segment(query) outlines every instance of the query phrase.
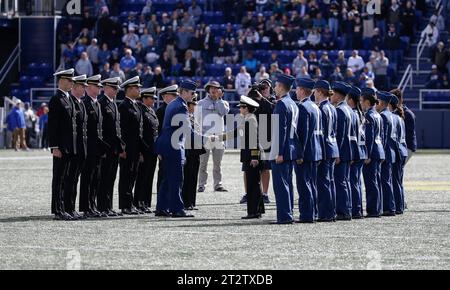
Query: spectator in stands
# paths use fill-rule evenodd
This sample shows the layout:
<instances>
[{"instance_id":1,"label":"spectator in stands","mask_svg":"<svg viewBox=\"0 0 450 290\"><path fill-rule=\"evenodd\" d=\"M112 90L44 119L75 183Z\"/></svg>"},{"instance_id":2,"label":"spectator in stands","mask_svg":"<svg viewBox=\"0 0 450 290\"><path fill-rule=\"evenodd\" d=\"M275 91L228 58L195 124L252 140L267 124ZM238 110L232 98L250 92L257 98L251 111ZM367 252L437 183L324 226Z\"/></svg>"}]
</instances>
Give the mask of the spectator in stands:
<instances>
[{"instance_id":1,"label":"spectator in stands","mask_svg":"<svg viewBox=\"0 0 450 290\"><path fill-rule=\"evenodd\" d=\"M256 20L254 19L253 12L251 11L247 11L247 15L242 18L241 24L244 29L246 29L250 27L253 27L255 23L256 25Z\"/></svg>"},{"instance_id":2,"label":"spectator in stands","mask_svg":"<svg viewBox=\"0 0 450 290\"><path fill-rule=\"evenodd\" d=\"M401 44L400 36L399 35L396 31L396 26L393 24L389 24L389 29L385 37L385 41L384 46L387 51L389 59L394 63L398 63L399 60L398 57L397 51L401 48L400 44Z\"/></svg>"},{"instance_id":3,"label":"spectator in stands","mask_svg":"<svg viewBox=\"0 0 450 290\"><path fill-rule=\"evenodd\" d=\"M286 13L286 9L284 3L283 4L281 0L276 0L274 5L273 6L272 12L280 17L280 16L285 14Z\"/></svg>"},{"instance_id":4,"label":"spectator in stands","mask_svg":"<svg viewBox=\"0 0 450 290\"><path fill-rule=\"evenodd\" d=\"M97 55L98 61L99 66L104 66L105 63L108 63L111 57L111 52L108 47L108 45L107 43L103 43L101 50L99 50Z\"/></svg>"},{"instance_id":5,"label":"spectator in stands","mask_svg":"<svg viewBox=\"0 0 450 290\"><path fill-rule=\"evenodd\" d=\"M196 29L191 39L190 50L192 50L193 55L195 59L197 59L201 58L201 52L202 48L203 36L201 32L201 29Z\"/></svg>"},{"instance_id":6,"label":"spectator in stands","mask_svg":"<svg viewBox=\"0 0 450 290\"><path fill-rule=\"evenodd\" d=\"M345 57L344 51L342 50L341 49L338 53L338 57L336 61L335 60L336 65L340 67L341 72L346 70L347 68L347 64L348 60Z\"/></svg>"},{"instance_id":7,"label":"spectator in stands","mask_svg":"<svg viewBox=\"0 0 450 290\"><path fill-rule=\"evenodd\" d=\"M307 41L307 47L310 49L319 49L320 45L321 37L319 33L318 29L314 28L309 31L306 41Z\"/></svg>"},{"instance_id":8,"label":"spectator in stands","mask_svg":"<svg viewBox=\"0 0 450 290\"><path fill-rule=\"evenodd\" d=\"M347 67L351 69L353 73L358 73L363 69L364 65L364 61L361 56L358 55L358 51L357 50L353 50L352 52L352 56L350 56L348 60Z\"/></svg>"},{"instance_id":9,"label":"spectator in stands","mask_svg":"<svg viewBox=\"0 0 450 290\"><path fill-rule=\"evenodd\" d=\"M270 71L269 72L270 78L273 83L275 83L278 75L282 73L283 73L279 68L278 63L272 63L270 67Z\"/></svg>"},{"instance_id":10,"label":"spectator in stands","mask_svg":"<svg viewBox=\"0 0 450 290\"><path fill-rule=\"evenodd\" d=\"M185 56L183 64L182 73L183 76L193 77L195 74L197 67L197 62L195 58L193 58L193 56L192 51L188 50L185 52Z\"/></svg>"},{"instance_id":11,"label":"spectator in stands","mask_svg":"<svg viewBox=\"0 0 450 290\"><path fill-rule=\"evenodd\" d=\"M164 51L163 55L162 56L158 61L158 63L161 67L164 74L169 76L172 68L172 60L170 59L168 51Z\"/></svg>"},{"instance_id":12,"label":"spectator in stands","mask_svg":"<svg viewBox=\"0 0 450 290\"><path fill-rule=\"evenodd\" d=\"M292 65L293 75L296 75L294 76L299 77L300 74L303 67L308 67L308 62L306 58L305 59L303 50L299 50L297 56L294 60Z\"/></svg>"},{"instance_id":13,"label":"spectator in stands","mask_svg":"<svg viewBox=\"0 0 450 290\"><path fill-rule=\"evenodd\" d=\"M321 35L321 44L322 48L326 50L330 50L335 49L336 45L335 44L335 38L332 32L329 27L330 26L326 26L324 30Z\"/></svg>"},{"instance_id":14,"label":"spectator in stands","mask_svg":"<svg viewBox=\"0 0 450 290\"><path fill-rule=\"evenodd\" d=\"M187 31L189 28L193 28L195 25L195 21L190 15L187 11L183 13L183 17L180 22L180 25L184 27Z\"/></svg>"},{"instance_id":15,"label":"spectator in stands","mask_svg":"<svg viewBox=\"0 0 450 290\"><path fill-rule=\"evenodd\" d=\"M97 74L99 70L99 60L98 55L100 48L99 50L98 42L96 38L94 38L91 40L91 44L88 46L86 51L88 55L88 57L92 64L93 70L93 74Z\"/></svg>"},{"instance_id":16,"label":"spectator in stands","mask_svg":"<svg viewBox=\"0 0 450 290\"><path fill-rule=\"evenodd\" d=\"M322 72L320 68L318 66L315 70L314 75L312 77L313 80L316 81L322 80L326 78L322 75Z\"/></svg>"},{"instance_id":17,"label":"spectator in stands","mask_svg":"<svg viewBox=\"0 0 450 290\"><path fill-rule=\"evenodd\" d=\"M375 80L373 79L375 79L375 75L373 71L370 67L366 65L367 66L364 66L362 74L363 74L369 79Z\"/></svg>"},{"instance_id":18,"label":"spectator in stands","mask_svg":"<svg viewBox=\"0 0 450 290\"><path fill-rule=\"evenodd\" d=\"M427 82L425 86L428 89L439 89L441 86L441 76L438 70L436 65L432 65L432 69L430 74L427 79Z\"/></svg>"},{"instance_id":19,"label":"spectator in stands","mask_svg":"<svg viewBox=\"0 0 450 290\"><path fill-rule=\"evenodd\" d=\"M302 66L301 71L298 77L310 77L310 73L309 75L307 67L303 67Z\"/></svg>"},{"instance_id":20,"label":"spectator in stands","mask_svg":"<svg viewBox=\"0 0 450 290\"><path fill-rule=\"evenodd\" d=\"M155 44L153 38L149 38L148 40L148 44L144 51L145 59L148 64L152 65L158 61L159 57L160 57Z\"/></svg>"},{"instance_id":21,"label":"spectator in stands","mask_svg":"<svg viewBox=\"0 0 450 290\"><path fill-rule=\"evenodd\" d=\"M414 32L416 17L415 9L413 8L412 1L407 1L405 7L401 13L401 22L403 25L403 35L413 38L414 36Z\"/></svg>"},{"instance_id":22,"label":"spectator in stands","mask_svg":"<svg viewBox=\"0 0 450 290\"><path fill-rule=\"evenodd\" d=\"M215 55L213 59L215 64L222 64L228 62L229 62L229 58L231 55L231 51L229 46L226 42L224 38L221 38L219 43L216 49L216 51Z\"/></svg>"},{"instance_id":23,"label":"spectator in stands","mask_svg":"<svg viewBox=\"0 0 450 290\"><path fill-rule=\"evenodd\" d=\"M208 25L205 29L205 31L203 41L203 48L204 54L202 58L207 62L211 62L213 56L214 46L214 36L211 32L211 29Z\"/></svg>"},{"instance_id":24,"label":"spectator in stands","mask_svg":"<svg viewBox=\"0 0 450 290\"><path fill-rule=\"evenodd\" d=\"M110 78L111 71L110 69L110 65L107 61L103 66L102 70L101 70L100 74L102 77L102 79L106 79Z\"/></svg>"},{"instance_id":25,"label":"spectator in stands","mask_svg":"<svg viewBox=\"0 0 450 290\"><path fill-rule=\"evenodd\" d=\"M271 32L270 41L270 48L274 50L281 50L283 45L283 35L282 30L280 26L278 26Z\"/></svg>"},{"instance_id":26,"label":"spectator in stands","mask_svg":"<svg viewBox=\"0 0 450 290\"><path fill-rule=\"evenodd\" d=\"M142 68L143 70L143 64L139 62L135 67L135 68L132 69L129 74L129 78L132 78L137 76L142 77L143 72Z\"/></svg>"},{"instance_id":27,"label":"spectator in stands","mask_svg":"<svg viewBox=\"0 0 450 290\"><path fill-rule=\"evenodd\" d=\"M191 3L191 5L188 10L189 15L191 15L195 23L199 23L200 22L203 11L202 10L195 0L193 0Z\"/></svg>"},{"instance_id":28,"label":"spectator in stands","mask_svg":"<svg viewBox=\"0 0 450 290\"><path fill-rule=\"evenodd\" d=\"M45 150L48 150L48 114L49 110L48 106L45 105L43 108L43 113L39 118L39 130L41 137L41 148Z\"/></svg>"},{"instance_id":29,"label":"spectator in stands","mask_svg":"<svg viewBox=\"0 0 450 290\"><path fill-rule=\"evenodd\" d=\"M123 82L127 79L126 78L124 71L121 68L120 64L119 63L115 63L113 67L113 72L112 70L110 74L110 78L120 77L122 83Z\"/></svg>"},{"instance_id":30,"label":"spectator in stands","mask_svg":"<svg viewBox=\"0 0 450 290\"><path fill-rule=\"evenodd\" d=\"M387 18L388 24L398 24L400 21L400 7L397 2L397 0L391 0L391 3L390 8L388 11Z\"/></svg>"},{"instance_id":31,"label":"spectator in stands","mask_svg":"<svg viewBox=\"0 0 450 290\"><path fill-rule=\"evenodd\" d=\"M128 33L122 37L122 41L125 45L126 46L132 49L135 49L139 40L138 34L137 36L135 33L135 29L134 27L130 27Z\"/></svg>"},{"instance_id":32,"label":"spectator in stands","mask_svg":"<svg viewBox=\"0 0 450 290\"><path fill-rule=\"evenodd\" d=\"M438 71L442 74L446 74L447 72L447 66L446 68L447 63L450 59L450 53L448 49L445 49L445 45L441 40L432 51L431 61L437 66Z\"/></svg>"},{"instance_id":33,"label":"spectator in stands","mask_svg":"<svg viewBox=\"0 0 450 290\"><path fill-rule=\"evenodd\" d=\"M247 71L245 66L240 67L240 71L236 77L235 82L235 87L238 95L246 95L251 85L251 77L249 73Z\"/></svg>"},{"instance_id":34,"label":"spectator in stands","mask_svg":"<svg viewBox=\"0 0 450 290\"><path fill-rule=\"evenodd\" d=\"M267 7L268 1L269 0L256 0L256 10L258 13L262 13L265 9Z\"/></svg>"},{"instance_id":35,"label":"spectator in stands","mask_svg":"<svg viewBox=\"0 0 450 290\"><path fill-rule=\"evenodd\" d=\"M287 29L284 34L283 39L284 43L283 44L283 49L288 50L293 50L297 48L298 46L298 37L297 33L293 30L293 27L290 23L287 27Z\"/></svg>"},{"instance_id":36,"label":"spectator in stands","mask_svg":"<svg viewBox=\"0 0 450 290\"><path fill-rule=\"evenodd\" d=\"M374 81L372 79L368 79L366 82L366 83L365 87L368 88L370 88L374 90L375 91L377 91L376 86L375 88Z\"/></svg>"},{"instance_id":37,"label":"spectator in stands","mask_svg":"<svg viewBox=\"0 0 450 290\"><path fill-rule=\"evenodd\" d=\"M342 76L341 70L339 66L336 66L334 70L334 71L330 77L330 80L334 82L339 81L343 81L344 79L343 74Z\"/></svg>"},{"instance_id":38,"label":"spectator in stands","mask_svg":"<svg viewBox=\"0 0 450 290\"><path fill-rule=\"evenodd\" d=\"M144 65L143 67L143 71L140 76L141 83L144 88L148 88L151 87L153 79L153 73L151 67L148 65Z\"/></svg>"},{"instance_id":39,"label":"spectator in stands","mask_svg":"<svg viewBox=\"0 0 450 290\"><path fill-rule=\"evenodd\" d=\"M91 63L89 59L88 60L88 55L85 51L81 54L81 58L77 61L75 68L75 69L78 75L82 75L85 74L89 77L93 75L93 68Z\"/></svg>"},{"instance_id":40,"label":"spectator in stands","mask_svg":"<svg viewBox=\"0 0 450 290\"><path fill-rule=\"evenodd\" d=\"M324 51L319 62L319 66L325 77L326 78L333 73L334 65L330 59L329 60L328 53L325 51Z\"/></svg>"},{"instance_id":41,"label":"spectator in stands","mask_svg":"<svg viewBox=\"0 0 450 290\"><path fill-rule=\"evenodd\" d=\"M135 58L132 54L132 50L130 49L126 49L125 52L125 56L122 57L120 61L120 67L123 71L125 74L126 79L128 79L129 72L136 66L137 62Z\"/></svg>"},{"instance_id":42,"label":"spectator in stands","mask_svg":"<svg viewBox=\"0 0 450 290\"><path fill-rule=\"evenodd\" d=\"M160 66L156 66L154 69L154 73L151 86L154 86L158 88L163 88L165 87L164 76L162 73L162 70Z\"/></svg>"},{"instance_id":43,"label":"spectator in stands","mask_svg":"<svg viewBox=\"0 0 450 290\"><path fill-rule=\"evenodd\" d=\"M432 47L437 43L439 35L439 32L435 24L435 22L431 21L429 23L422 32L421 34L421 38L424 39L427 46L431 48Z\"/></svg>"},{"instance_id":44,"label":"spectator in stands","mask_svg":"<svg viewBox=\"0 0 450 290\"><path fill-rule=\"evenodd\" d=\"M383 38L381 37L379 28L375 28L374 31L374 33L371 39L371 47L374 49L372 50L380 51L383 46L383 42L384 44Z\"/></svg>"},{"instance_id":45,"label":"spectator in stands","mask_svg":"<svg viewBox=\"0 0 450 290\"><path fill-rule=\"evenodd\" d=\"M314 74L315 70L315 69L319 67L319 63L316 54L316 52L312 51L311 51L309 55L308 62L309 66L308 68L308 72L310 75Z\"/></svg>"},{"instance_id":46,"label":"spectator in stands","mask_svg":"<svg viewBox=\"0 0 450 290\"><path fill-rule=\"evenodd\" d=\"M268 18L270 19L266 21L265 28L266 31L273 31L278 25L278 21L276 19L275 15L272 15Z\"/></svg>"},{"instance_id":47,"label":"spectator in stands","mask_svg":"<svg viewBox=\"0 0 450 290\"><path fill-rule=\"evenodd\" d=\"M446 90L450 89L450 84L448 74L442 74L441 81L442 79L441 84L441 89L445 89Z\"/></svg>"},{"instance_id":48,"label":"spectator in stands","mask_svg":"<svg viewBox=\"0 0 450 290\"><path fill-rule=\"evenodd\" d=\"M316 28L320 29L324 29L327 24L327 21L323 18L321 13L317 13L316 17L313 20L313 27Z\"/></svg>"},{"instance_id":49,"label":"spectator in stands","mask_svg":"<svg viewBox=\"0 0 450 290\"><path fill-rule=\"evenodd\" d=\"M259 70L255 75L255 81L256 83L260 83L263 79L269 79L270 77L268 73L267 74L266 69L264 65L261 65Z\"/></svg>"},{"instance_id":50,"label":"spectator in stands","mask_svg":"<svg viewBox=\"0 0 450 290\"><path fill-rule=\"evenodd\" d=\"M175 44L178 51L178 60L181 61L185 56L186 51L189 49L191 42L192 35L190 31L184 26L180 26L177 33L176 34L176 40Z\"/></svg>"},{"instance_id":51,"label":"spectator in stands","mask_svg":"<svg viewBox=\"0 0 450 290\"><path fill-rule=\"evenodd\" d=\"M235 88L235 78L232 74L232 69L229 67L228 66L225 70L225 74L222 81L222 86L227 90L234 90Z\"/></svg>"},{"instance_id":52,"label":"spectator in stands","mask_svg":"<svg viewBox=\"0 0 450 290\"><path fill-rule=\"evenodd\" d=\"M256 71L258 63L256 59L254 58L253 53L251 51L247 53L247 56L243 63L243 64L246 68L248 72L252 75L256 73Z\"/></svg>"},{"instance_id":53,"label":"spectator in stands","mask_svg":"<svg viewBox=\"0 0 450 290\"><path fill-rule=\"evenodd\" d=\"M357 77L355 75L352 69L351 68L347 68L345 78L344 76L344 81L355 86L359 86L359 81Z\"/></svg>"},{"instance_id":54,"label":"spectator in stands","mask_svg":"<svg viewBox=\"0 0 450 290\"><path fill-rule=\"evenodd\" d=\"M376 59L374 65L374 73L376 77L375 80L375 86L381 90L386 90L388 85L387 82L387 71L389 64L389 59L385 56L384 51L380 51L379 55Z\"/></svg>"},{"instance_id":55,"label":"spectator in stands","mask_svg":"<svg viewBox=\"0 0 450 290\"><path fill-rule=\"evenodd\" d=\"M148 15L152 13L153 12L152 7L152 0L147 0L146 3L146 4L143 8L141 12L141 14L146 15Z\"/></svg>"}]
</instances>

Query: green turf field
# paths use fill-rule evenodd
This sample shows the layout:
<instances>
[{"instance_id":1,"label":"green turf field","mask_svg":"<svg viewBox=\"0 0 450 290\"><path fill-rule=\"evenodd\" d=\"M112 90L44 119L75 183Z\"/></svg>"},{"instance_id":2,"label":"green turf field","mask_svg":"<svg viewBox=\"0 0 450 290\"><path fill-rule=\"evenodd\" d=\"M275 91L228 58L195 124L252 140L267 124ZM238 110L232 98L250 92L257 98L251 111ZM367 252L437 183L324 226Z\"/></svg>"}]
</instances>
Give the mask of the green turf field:
<instances>
[{"instance_id":1,"label":"green turf field","mask_svg":"<svg viewBox=\"0 0 450 290\"><path fill-rule=\"evenodd\" d=\"M71 222L53 221L50 212L51 159L49 153L41 151L29 152L0 151L0 269L268 269L450 269L450 155L420 154L413 157L406 169L405 184L407 192L408 210L404 216L322 224L271 225L276 213L273 192L269 192L272 202L267 208L267 213L262 220L243 221L239 218L245 214L245 206L238 204L243 188L238 154L226 154L223 163L224 185L229 189L230 193L213 193L210 185L205 193L198 194L198 211L195 218L186 220L157 218L152 215ZM117 190L114 197L117 204Z\"/></svg>"}]
</instances>

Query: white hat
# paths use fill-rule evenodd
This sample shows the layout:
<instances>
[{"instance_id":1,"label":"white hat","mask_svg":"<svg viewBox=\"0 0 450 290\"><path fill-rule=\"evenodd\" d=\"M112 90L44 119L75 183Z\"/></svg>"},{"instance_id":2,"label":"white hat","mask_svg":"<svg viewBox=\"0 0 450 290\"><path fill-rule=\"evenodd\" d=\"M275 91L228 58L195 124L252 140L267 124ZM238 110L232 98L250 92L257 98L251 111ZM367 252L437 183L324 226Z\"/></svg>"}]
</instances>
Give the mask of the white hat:
<instances>
[{"instance_id":1,"label":"white hat","mask_svg":"<svg viewBox=\"0 0 450 290\"><path fill-rule=\"evenodd\" d=\"M136 76L124 82L121 86L122 89L133 86L142 87L140 83L140 79L139 76Z\"/></svg>"},{"instance_id":2,"label":"white hat","mask_svg":"<svg viewBox=\"0 0 450 290\"><path fill-rule=\"evenodd\" d=\"M244 107L248 106L256 108L260 107L259 106L259 104L257 102L250 98L246 96L242 95L240 98L240 102L238 106L239 107L245 106Z\"/></svg>"},{"instance_id":3,"label":"white hat","mask_svg":"<svg viewBox=\"0 0 450 290\"><path fill-rule=\"evenodd\" d=\"M70 69L61 71L54 73L54 77L55 76L59 78L73 80L74 72L76 71L72 68Z\"/></svg>"}]
</instances>

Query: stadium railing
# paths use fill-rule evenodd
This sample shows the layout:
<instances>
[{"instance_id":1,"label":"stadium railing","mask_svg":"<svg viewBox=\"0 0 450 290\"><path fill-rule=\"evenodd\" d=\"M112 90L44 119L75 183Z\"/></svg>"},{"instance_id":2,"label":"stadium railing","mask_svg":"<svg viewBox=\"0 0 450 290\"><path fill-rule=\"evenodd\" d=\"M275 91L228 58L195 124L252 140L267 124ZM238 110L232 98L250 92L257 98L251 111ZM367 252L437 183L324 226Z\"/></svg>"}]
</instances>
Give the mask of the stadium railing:
<instances>
[{"instance_id":1,"label":"stadium railing","mask_svg":"<svg viewBox=\"0 0 450 290\"><path fill-rule=\"evenodd\" d=\"M419 91L420 99L419 107L420 105L420 110L427 109L449 109L450 107L450 90L434 89L423 89Z\"/></svg>"},{"instance_id":2,"label":"stadium railing","mask_svg":"<svg viewBox=\"0 0 450 290\"><path fill-rule=\"evenodd\" d=\"M20 53L20 49L19 45L17 45L3 66L0 71L0 85L1 87L3 83L7 77L8 77L9 73L13 67L19 60ZM18 64L18 67L20 67L20 64Z\"/></svg>"},{"instance_id":3,"label":"stadium railing","mask_svg":"<svg viewBox=\"0 0 450 290\"><path fill-rule=\"evenodd\" d=\"M409 64L403 75L401 80L398 86L398 90L399 88L402 92L402 94L408 85L409 83L409 88L412 89L413 87L413 68L411 64Z\"/></svg>"},{"instance_id":4,"label":"stadium railing","mask_svg":"<svg viewBox=\"0 0 450 290\"><path fill-rule=\"evenodd\" d=\"M4 107L0 109L0 148L6 148L8 143L9 144L10 144L11 134L7 131L7 127L5 126L6 122L6 118L13 107L14 107L17 100L14 96L11 100L11 98L5 96L4 101Z\"/></svg>"}]
</instances>

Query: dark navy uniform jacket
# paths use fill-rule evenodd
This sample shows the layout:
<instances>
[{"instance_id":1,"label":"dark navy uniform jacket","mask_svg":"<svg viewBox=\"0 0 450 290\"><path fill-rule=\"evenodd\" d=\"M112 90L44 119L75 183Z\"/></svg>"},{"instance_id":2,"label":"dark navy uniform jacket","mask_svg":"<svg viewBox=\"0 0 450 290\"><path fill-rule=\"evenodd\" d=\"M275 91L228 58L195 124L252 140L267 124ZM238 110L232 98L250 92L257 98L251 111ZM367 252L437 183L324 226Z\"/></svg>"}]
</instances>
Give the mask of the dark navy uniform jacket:
<instances>
[{"instance_id":1,"label":"dark navy uniform jacket","mask_svg":"<svg viewBox=\"0 0 450 290\"><path fill-rule=\"evenodd\" d=\"M73 102L69 95L58 89L56 95L52 97L49 103L48 126L49 147L52 149L57 148L64 154L76 154L77 148L76 142L77 138L76 121L76 116Z\"/></svg>"},{"instance_id":2,"label":"dark navy uniform jacket","mask_svg":"<svg viewBox=\"0 0 450 290\"><path fill-rule=\"evenodd\" d=\"M143 118L143 136L144 144L148 145L144 147L145 153L154 153L154 145L158 136L158 132L159 122L155 112L153 109L148 107L142 103L138 103L141 110Z\"/></svg>"},{"instance_id":3,"label":"dark navy uniform jacket","mask_svg":"<svg viewBox=\"0 0 450 290\"><path fill-rule=\"evenodd\" d=\"M366 140L365 133L365 126L364 121L366 120L361 120L357 110L353 108L353 112L352 121L354 129L354 133L356 138L353 143L357 146L354 147L354 155L353 160L363 160L367 159L367 151L365 141Z\"/></svg>"},{"instance_id":4,"label":"dark navy uniform jacket","mask_svg":"<svg viewBox=\"0 0 450 290\"><path fill-rule=\"evenodd\" d=\"M374 160L385 160L385 153L383 147L383 138L382 140L383 132L383 128L382 124L383 122L380 114L374 108L370 108L365 115L366 120L365 131L367 154L368 158Z\"/></svg>"},{"instance_id":5,"label":"dark navy uniform jacket","mask_svg":"<svg viewBox=\"0 0 450 290\"><path fill-rule=\"evenodd\" d=\"M127 157L136 158L142 151L143 139L143 122L142 115L141 111L137 102L133 102L132 100L126 97L119 107L120 117L120 122L122 135L122 139L125 143L125 152L127 153Z\"/></svg>"},{"instance_id":6,"label":"dark navy uniform jacket","mask_svg":"<svg viewBox=\"0 0 450 290\"><path fill-rule=\"evenodd\" d=\"M353 110L349 107L346 101L341 101L338 105L336 109L337 113L337 132L336 137L338 145L340 156L341 161L353 161L352 139L357 139L354 133L354 127L352 123Z\"/></svg>"},{"instance_id":7,"label":"dark navy uniform jacket","mask_svg":"<svg viewBox=\"0 0 450 290\"><path fill-rule=\"evenodd\" d=\"M397 133L396 135L397 127L397 118L394 118L393 114L387 109L380 112L383 122L383 135L382 137L383 141L383 145L385 153L385 161L391 163L395 163L396 158L397 146Z\"/></svg>"},{"instance_id":8,"label":"dark navy uniform jacket","mask_svg":"<svg viewBox=\"0 0 450 290\"><path fill-rule=\"evenodd\" d=\"M86 96L83 101L85 106L88 117L87 126L87 134L88 138L87 143L87 156L100 156L104 154L106 149L109 149L109 145L103 141L103 131L102 127L103 121L103 116L101 110L100 105L98 101L94 101L90 96Z\"/></svg>"},{"instance_id":9,"label":"dark navy uniform jacket","mask_svg":"<svg viewBox=\"0 0 450 290\"><path fill-rule=\"evenodd\" d=\"M297 130L298 140L299 138L297 153L297 159L302 159L307 162L313 162L322 160L323 156L322 153L321 138L322 132L321 127L321 114L320 110L314 102L312 102L310 98L306 98L298 104L299 112Z\"/></svg>"},{"instance_id":10,"label":"dark navy uniform jacket","mask_svg":"<svg viewBox=\"0 0 450 290\"><path fill-rule=\"evenodd\" d=\"M80 100L71 95L74 106L76 116L77 134L77 155L81 156L85 159L87 156L87 122L88 118L85 107L84 103Z\"/></svg>"},{"instance_id":11,"label":"dark navy uniform jacket","mask_svg":"<svg viewBox=\"0 0 450 290\"><path fill-rule=\"evenodd\" d=\"M115 102L108 99L107 95L103 95L99 98L99 102L101 106L103 118L103 122L102 126L103 130L103 137L106 143L110 144L110 149L112 153L117 154L122 153L125 149L125 144L121 137L120 114L117 106Z\"/></svg>"},{"instance_id":12,"label":"dark navy uniform jacket","mask_svg":"<svg viewBox=\"0 0 450 290\"><path fill-rule=\"evenodd\" d=\"M273 114L278 116L279 121L278 128L273 127L272 135L272 143L270 155L270 160L275 160L277 155L283 156L284 161L293 161L297 159L297 146L298 138L296 129L298 121L298 107L292 99L289 94L284 96L279 100L277 102Z\"/></svg>"},{"instance_id":13,"label":"dark navy uniform jacket","mask_svg":"<svg viewBox=\"0 0 450 290\"><path fill-rule=\"evenodd\" d=\"M337 124L337 112L335 107L330 103L328 99L322 101L319 105L321 111L322 125L322 130L323 134L321 135L323 139L321 143L322 147L323 159L331 159L339 157L339 151L336 138Z\"/></svg>"},{"instance_id":14,"label":"dark navy uniform jacket","mask_svg":"<svg viewBox=\"0 0 450 290\"><path fill-rule=\"evenodd\" d=\"M404 111L405 115L405 119L406 139L407 148L413 151L414 153L417 149L417 141L415 129L415 125L416 119L415 115L410 109L405 106L403 106Z\"/></svg>"}]
</instances>

